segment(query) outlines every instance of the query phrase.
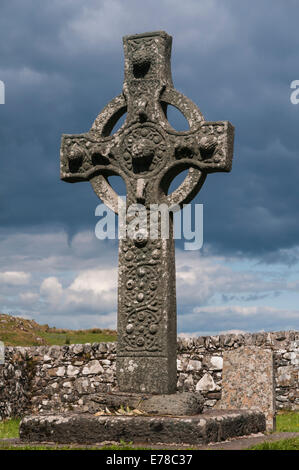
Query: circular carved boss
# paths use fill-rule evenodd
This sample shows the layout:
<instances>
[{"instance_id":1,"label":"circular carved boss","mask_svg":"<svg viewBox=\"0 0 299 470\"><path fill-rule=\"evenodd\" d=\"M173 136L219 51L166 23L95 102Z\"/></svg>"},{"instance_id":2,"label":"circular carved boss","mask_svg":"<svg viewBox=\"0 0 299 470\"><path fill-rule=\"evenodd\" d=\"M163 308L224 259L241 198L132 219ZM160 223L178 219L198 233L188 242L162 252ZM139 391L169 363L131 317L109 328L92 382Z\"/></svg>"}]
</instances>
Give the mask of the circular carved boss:
<instances>
[{"instance_id":1,"label":"circular carved boss","mask_svg":"<svg viewBox=\"0 0 299 470\"><path fill-rule=\"evenodd\" d=\"M167 147L165 138L162 132L152 123L145 123L141 124L136 124L125 131L124 136L121 143L122 163L126 172L145 176L149 175L151 176L159 171L165 162Z\"/></svg>"},{"instance_id":2,"label":"circular carved boss","mask_svg":"<svg viewBox=\"0 0 299 470\"><path fill-rule=\"evenodd\" d=\"M127 274L126 287L126 298L130 301L134 303L141 304L148 304L154 300L157 294L157 289L158 285L157 280L157 268L152 266L142 265L137 268L135 267L129 270ZM157 251L157 257L159 254ZM155 257L155 252L153 254Z\"/></svg>"},{"instance_id":3,"label":"circular carved boss","mask_svg":"<svg viewBox=\"0 0 299 470\"><path fill-rule=\"evenodd\" d=\"M133 311L128 317L128 322L126 327L125 340L130 347L136 349L152 349L156 343L158 338L157 334L159 329L159 318L155 313L148 309L145 309L141 311Z\"/></svg>"}]
</instances>

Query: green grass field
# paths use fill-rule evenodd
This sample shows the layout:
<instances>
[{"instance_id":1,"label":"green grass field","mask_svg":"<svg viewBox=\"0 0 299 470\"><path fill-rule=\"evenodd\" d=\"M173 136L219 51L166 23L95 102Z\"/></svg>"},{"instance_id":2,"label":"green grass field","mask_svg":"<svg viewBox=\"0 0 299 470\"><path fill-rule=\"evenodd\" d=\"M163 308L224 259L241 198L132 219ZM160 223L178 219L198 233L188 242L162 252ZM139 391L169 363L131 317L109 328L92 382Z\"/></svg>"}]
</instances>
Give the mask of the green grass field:
<instances>
[{"instance_id":1,"label":"green grass field","mask_svg":"<svg viewBox=\"0 0 299 470\"><path fill-rule=\"evenodd\" d=\"M12 419L8 420L0 421L0 439L9 438L15 438L19 436L19 427L20 419Z\"/></svg>"},{"instance_id":2,"label":"green grass field","mask_svg":"<svg viewBox=\"0 0 299 470\"><path fill-rule=\"evenodd\" d=\"M116 341L116 336L113 332L109 333L99 329L93 329L89 330L69 330L67 331L63 330L60 332L51 331L49 332L42 332L41 337L45 339L46 343L50 345L55 345L78 344L92 343L105 342L111 342Z\"/></svg>"},{"instance_id":3,"label":"green grass field","mask_svg":"<svg viewBox=\"0 0 299 470\"><path fill-rule=\"evenodd\" d=\"M282 412L277 415L276 421L277 427L276 432L299 432L299 412ZM257 445L250 448L250 450L299 450L299 437L296 438L288 439L271 442L265 442Z\"/></svg>"},{"instance_id":4,"label":"green grass field","mask_svg":"<svg viewBox=\"0 0 299 470\"><path fill-rule=\"evenodd\" d=\"M277 427L276 431L279 432L299 432L299 412L281 412L277 415L276 422Z\"/></svg>"},{"instance_id":5,"label":"green grass field","mask_svg":"<svg viewBox=\"0 0 299 470\"><path fill-rule=\"evenodd\" d=\"M252 447L248 450L299 450L299 436L298 438L288 439L281 440L273 442L265 442L255 446Z\"/></svg>"},{"instance_id":6,"label":"green grass field","mask_svg":"<svg viewBox=\"0 0 299 470\"><path fill-rule=\"evenodd\" d=\"M80 344L102 342L109 342L116 341L117 337L116 331L104 329L94 328L86 330L77 330L59 329L45 325L40 325L33 320L26 319L9 315L0 314L0 341L3 341L6 346L27 346L50 345Z\"/></svg>"},{"instance_id":7,"label":"green grass field","mask_svg":"<svg viewBox=\"0 0 299 470\"><path fill-rule=\"evenodd\" d=\"M299 412L284 412L277 415L277 428L276 432L299 432ZM299 450L299 436L298 438L288 439L272 442L266 442L250 448L250 450ZM19 434L19 427L20 419L12 419L0 422L0 439L9 438L18 438ZM4 443L0 443L0 450L78 450L87 449L83 447L81 448L69 446L58 447L36 446L24 446L20 447L14 446L10 446ZM144 450L145 448L140 447L136 448L127 443L120 443L120 445L108 446L102 447L101 449L92 447L87 448L90 450Z\"/></svg>"}]
</instances>

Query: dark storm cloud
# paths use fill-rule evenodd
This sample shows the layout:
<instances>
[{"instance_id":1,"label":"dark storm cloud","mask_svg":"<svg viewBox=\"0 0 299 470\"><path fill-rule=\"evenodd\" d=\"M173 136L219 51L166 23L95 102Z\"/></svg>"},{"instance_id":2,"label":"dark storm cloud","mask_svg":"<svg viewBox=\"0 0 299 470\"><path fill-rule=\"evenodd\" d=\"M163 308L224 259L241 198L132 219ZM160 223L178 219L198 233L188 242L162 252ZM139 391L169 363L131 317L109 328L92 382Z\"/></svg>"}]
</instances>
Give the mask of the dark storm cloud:
<instances>
[{"instance_id":1,"label":"dark storm cloud","mask_svg":"<svg viewBox=\"0 0 299 470\"><path fill-rule=\"evenodd\" d=\"M72 232L82 226L94 223L94 209L99 201L87 185L66 185L59 181L59 152L61 133L87 132L100 109L104 106L106 99L100 89L105 86L105 94L109 101L114 95L113 76L117 76L118 64L110 64L109 53L90 53L74 48L67 47L61 36L67 23L76 12L76 2L53 2L43 5L33 1L20 2L14 1L4 3L0 24L2 38L0 48L1 62L0 71L1 79L6 83L6 104L0 108L1 118L1 171L2 177L0 193L1 228L7 226L14 227L38 225L66 225L67 230ZM17 8L19 15L14 15Z\"/></svg>"},{"instance_id":2,"label":"dark storm cloud","mask_svg":"<svg viewBox=\"0 0 299 470\"><path fill-rule=\"evenodd\" d=\"M298 65L299 38L297 24L299 5L294 0L287 3L270 0L259 3L258 7L251 2L221 1L155 1L148 3L137 1L100 1L81 2L74 0L44 2L12 0L1 2L0 79L6 83L6 104L0 107L1 176L0 191L1 229L12 230L35 226L42 227L63 226L71 235L82 229L89 229L95 225L94 209L98 201L88 184L68 185L59 181L59 150L61 133L78 133L87 131L98 113L108 101L121 92L123 74L122 35L131 33L164 29L174 37L172 67L175 86L199 105L207 120L230 120L236 127L235 156L232 174L211 174L196 201L204 203L204 239L214 251L262 256L266 260L275 259L275 252L281 253L297 244L299 239L298 204L298 178L299 174L298 135L299 106L290 104L290 82L299 78Z\"/></svg>"}]
</instances>

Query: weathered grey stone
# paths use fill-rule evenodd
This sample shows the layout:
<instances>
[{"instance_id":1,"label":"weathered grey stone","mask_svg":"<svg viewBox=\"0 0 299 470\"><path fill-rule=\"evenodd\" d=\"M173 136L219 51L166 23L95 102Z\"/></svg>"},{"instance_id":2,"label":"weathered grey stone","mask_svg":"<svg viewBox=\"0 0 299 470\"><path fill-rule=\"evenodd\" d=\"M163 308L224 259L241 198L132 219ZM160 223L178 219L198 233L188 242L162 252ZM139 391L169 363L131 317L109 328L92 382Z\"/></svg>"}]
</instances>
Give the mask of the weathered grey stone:
<instances>
[{"instance_id":1,"label":"weathered grey stone","mask_svg":"<svg viewBox=\"0 0 299 470\"><path fill-rule=\"evenodd\" d=\"M213 391L216 389L216 385L214 381L212 376L210 374L206 373L197 383L196 386L196 390L199 391L205 392L209 391Z\"/></svg>"},{"instance_id":2,"label":"weathered grey stone","mask_svg":"<svg viewBox=\"0 0 299 470\"><path fill-rule=\"evenodd\" d=\"M201 413L203 409L203 398L200 393L180 392L182 393L178 393L169 395L154 395L147 399L141 402L139 406L140 409L152 414L165 415L173 415L178 416L193 415Z\"/></svg>"},{"instance_id":3,"label":"weathered grey stone","mask_svg":"<svg viewBox=\"0 0 299 470\"><path fill-rule=\"evenodd\" d=\"M98 404L98 408L108 407L110 409L117 409L123 406L132 409L136 408L147 413L151 414L172 415L177 416L192 415L201 413L203 409L203 398L200 393L178 392L176 394L154 395L126 393L122 392L116 393L110 394L97 394L92 400Z\"/></svg>"},{"instance_id":4,"label":"weathered grey stone","mask_svg":"<svg viewBox=\"0 0 299 470\"><path fill-rule=\"evenodd\" d=\"M85 375L93 374L95 375L100 374L104 372L104 370L102 366L99 361L95 360L92 360L88 365L84 367L82 372L84 376Z\"/></svg>"},{"instance_id":5,"label":"weathered grey stone","mask_svg":"<svg viewBox=\"0 0 299 470\"><path fill-rule=\"evenodd\" d=\"M65 375L66 369L65 367L59 367L56 371L56 375L61 377Z\"/></svg>"},{"instance_id":6,"label":"weathered grey stone","mask_svg":"<svg viewBox=\"0 0 299 470\"><path fill-rule=\"evenodd\" d=\"M184 390L191 390L193 389L194 381L192 375L189 375L185 381L184 382Z\"/></svg>"},{"instance_id":7,"label":"weathered grey stone","mask_svg":"<svg viewBox=\"0 0 299 470\"><path fill-rule=\"evenodd\" d=\"M251 409L258 410L264 413L266 418L267 430L271 430L275 429L275 412L274 383L273 352L270 350L264 350L258 347L244 347L234 351L225 351L223 357L224 361L223 366L222 391L221 401L217 406L222 409Z\"/></svg>"},{"instance_id":8,"label":"weathered grey stone","mask_svg":"<svg viewBox=\"0 0 299 470\"><path fill-rule=\"evenodd\" d=\"M71 345L73 346L73 350L74 354L79 355L77 354L82 354L84 350L84 348L82 344L74 344L76 345Z\"/></svg>"},{"instance_id":9,"label":"weathered grey stone","mask_svg":"<svg viewBox=\"0 0 299 470\"><path fill-rule=\"evenodd\" d=\"M298 376L296 376L294 369L290 366L282 366L284 367L279 367L277 370L277 377L276 381L279 386L286 387L291 385L298 381Z\"/></svg>"},{"instance_id":10,"label":"weathered grey stone","mask_svg":"<svg viewBox=\"0 0 299 470\"><path fill-rule=\"evenodd\" d=\"M63 387L71 388L72 387L72 383L70 382L64 382L63 385Z\"/></svg>"},{"instance_id":11,"label":"weathered grey stone","mask_svg":"<svg viewBox=\"0 0 299 470\"><path fill-rule=\"evenodd\" d=\"M108 352L107 351L107 347L106 343L100 343L98 346L98 348L99 352L104 353Z\"/></svg>"},{"instance_id":12,"label":"weathered grey stone","mask_svg":"<svg viewBox=\"0 0 299 470\"><path fill-rule=\"evenodd\" d=\"M60 357L61 353L61 348L59 346L55 346L55 345L50 347L48 352L49 356L53 357L51 358L56 358Z\"/></svg>"},{"instance_id":13,"label":"weathered grey stone","mask_svg":"<svg viewBox=\"0 0 299 470\"><path fill-rule=\"evenodd\" d=\"M202 369L202 365L201 361L197 360L189 360L187 366L187 371L193 370L198 371Z\"/></svg>"},{"instance_id":14,"label":"weathered grey stone","mask_svg":"<svg viewBox=\"0 0 299 470\"><path fill-rule=\"evenodd\" d=\"M69 365L67 368L67 375L70 376L75 376L79 374L80 370L81 369L72 365Z\"/></svg>"},{"instance_id":15,"label":"weathered grey stone","mask_svg":"<svg viewBox=\"0 0 299 470\"><path fill-rule=\"evenodd\" d=\"M162 31L124 37L125 74L122 94L112 100L97 117L90 131L79 135L63 135L61 147L61 179L68 182L90 181L95 192L110 209L117 213L119 209L117 196L106 179L109 174L123 177L127 188L126 209L135 204L143 204L148 221L154 205L164 204L170 209L175 206L182 207L184 203L191 201L202 186L208 173L230 171L232 163L234 128L228 121L207 122L197 107L173 87L170 63L172 38ZM161 220L158 224L155 239L139 229L121 239L119 246L117 377L119 391L162 394L176 392L176 301L173 226L172 217L167 214L170 234L161 236ZM188 121L190 128L187 132L177 132L167 120L167 105L173 105L181 111ZM171 194L167 195L170 182L186 168L189 172L181 186ZM114 125L126 111L128 115L123 125L116 133L111 135ZM133 217L126 210L126 221L128 226ZM217 343L216 338L213 342L214 349Z\"/></svg>"},{"instance_id":16,"label":"weathered grey stone","mask_svg":"<svg viewBox=\"0 0 299 470\"><path fill-rule=\"evenodd\" d=\"M211 363L210 369L215 370L222 370L223 366L223 358L218 356L213 356L210 361Z\"/></svg>"},{"instance_id":17,"label":"weathered grey stone","mask_svg":"<svg viewBox=\"0 0 299 470\"><path fill-rule=\"evenodd\" d=\"M190 417L160 417L140 416L136 417L120 416L96 416L85 414L30 416L23 418L20 425L20 438L25 442L54 442L62 444L77 443L91 444L106 441L131 441L136 444L149 443L153 444L160 443L193 444L200 444L225 440L238 436L261 432L265 431L265 418L262 413L250 411L245 412L235 411L222 412L212 411L203 415L198 415Z\"/></svg>"}]
</instances>

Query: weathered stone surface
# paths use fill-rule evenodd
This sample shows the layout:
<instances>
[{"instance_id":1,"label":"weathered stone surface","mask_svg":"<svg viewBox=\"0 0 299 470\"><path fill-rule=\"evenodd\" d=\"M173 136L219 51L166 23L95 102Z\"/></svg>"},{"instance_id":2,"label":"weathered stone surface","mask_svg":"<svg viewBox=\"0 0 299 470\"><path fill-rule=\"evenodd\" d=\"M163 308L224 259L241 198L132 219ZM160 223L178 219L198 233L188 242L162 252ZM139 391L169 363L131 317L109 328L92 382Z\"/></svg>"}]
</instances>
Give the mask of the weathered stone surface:
<instances>
[{"instance_id":1,"label":"weathered stone surface","mask_svg":"<svg viewBox=\"0 0 299 470\"><path fill-rule=\"evenodd\" d=\"M98 116L89 132L78 135L63 135L61 146L61 179L68 182L90 181L95 192L108 207L117 213L119 209L117 196L108 182L107 176L116 175L122 177L127 187L126 208L127 228L135 215L137 204L143 204L147 223L155 204L158 217L161 203L169 210L178 209L193 199L202 186L208 173L230 170L232 165L234 129L230 122L206 122L198 107L173 87L170 64L172 37L162 31L124 37L125 69L123 92L106 106ZM126 233L119 243L118 311L117 380L120 391L160 394L176 392L176 299L173 227L172 216L167 213L169 228L168 234L162 234L161 218L157 217L156 236L149 236L148 228L141 230L139 226L130 234ZM175 131L167 120L167 108L170 104L181 111L188 121L190 129L185 132ZM189 171L183 183L171 194L167 194L172 180L184 170ZM127 112L126 121L116 133L112 133L115 123ZM136 209L130 214L127 210L134 205Z\"/></svg>"},{"instance_id":2,"label":"weathered stone surface","mask_svg":"<svg viewBox=\"0 0 299 470\"><path fill-rule=\"evenodd\" d=\"M265 414L267 426L267 430L271 430L275 429L275 409L274 386L273 352L270 350L264 350L259 347L251 347L243 347L238 350L225 352L223 356L224 363L223 367L222 386L222 396L218 407L222 409L251 409L260 411Z\"/></svg>"},{"instance_id":3,"label":"weathered stone surface","mask_svg":"<svg viewBox=\"0 0 299 470\"><path fill-rule=\"evenodd\" d=\"M298 384L298 377L299 379L298 371L295 370L297 369L291 366L293 365L288 365L290 366L284 365L286 366L279 367L277 370L277 378L276 380L277 386L284 387L290 387L295 385ZM291 363L292 364L292 361L290 361Z\"/></svg>"},{"instance_id":4,"label":"weathered stone surface","mask_svg":"<svg viewBox=\"0 0 299 470\"><path fill-rule=\"evenodd\" d=\"M84 367L82 372L84 376L85 375L89 375L89 374L93 375L97 375L104 372L104 370L100 362L95 360L96 361L91 361L89 364Z\"/></svg>"},{"instance_id":5,"label":"weathered stone surface","mask_svg":"<svg viewBox=\"0 0 299 470\"><path fill-rule=\"evenodd\" d=\"M217 356L212 356L211 359L211 364L210 368L213 370L222 370L223 366L223 359L221 357Z\"/></svg>"},{"instance_id":6,"label":"weathered stone surface","mask_svg":"<svg viewBox=\"0 0 299 470\"><path fill-rule=\"evenodd\" d=\"M201 413L203 409L203 404L204 400L200 393L180 392L175 393L177 394L165 395L154 395L141 403L139 407L140 409L152 414L185 416L186 415L193 415Z\"/></svg>"},{"instance_id":7,"label":"weathered stone surface","mask_svg":"<svg viewBox=\"0 0 299 470\"><path fill-rule=\"evenodd\" d=\"M197 360L189 360L187 366L187 371L194 371L192 370L198 371L202 369L202 365L201 361Z\"/></svg>"},{"instance_id":8,"label":"weathered stone surface","mask_svg":"<svg viewBox=\"0 0 299 470\"><path fill-rule=\"evenodd\" d=\"M173 393L176 391L176 383L177 379L176 375L176 367L173 367L173 361L169 361L168 358L162 357L117 357L117 379L118 389L122 391L131 391L143 393L149 393L149 392L158 394Z\"/></svg>"},{"instance_id":9,"label":"weathered stone surface","mask_svg":"<svg viewBox=\"0 0 299 470\"><path fill-rule=\"evenodd\" d=\"M75 376L79 374L80 370L78 367L75 367L71 365L70 364L67 368L67 376ZM84 374L84 371L83 372Z\"/></svg>"},{"instance_id":10,"label":"weathered stone surface","mask_svg":"<svg viewBox=\"0 0 299 470\"><path fill-rule=\"evenodd\" d=\"M203 398L200 393L188 392L178 392L175 394L155 395L137 394L130 394L113 392L112 394L97 394L95 399L99 408L117 409L121 406L127 406L131 409L137 408L140 410L150 414L170 415L177 416L193 415L201 413L203 410Z\"/></svg>"},{"instance_id":11,"label":"weathered stone surface","mask_svg":"<svg viewBox=\"0 0 299 470\"><path fill-rule=\"evenodd\" d=\"M59 367L55 372L57 376L61 377L65 375L66 371L66 368L64 367Z\"/></svg>"},{"instance_id":12,"label":"weathered stone surface","mask_svg":"<svg viewBox=\"0 0 299 470\"><path fill-rule=\"evenodd\" d=\"M20 438L26 442L53 442L66 444L71 443L79 443L89 444L107 441L131 441L136 444L149 443L153 444L158 443L197 444L222 441L233 437L247 435L265 431L265 418L262 413L251 411L245 412L235 411L219 412L215 411L191 417L160 417L140 416L136 417L104 416L94 416L85 414L30 416L25 417L20 424Z\"/></svg>"},{"instance_id":13,"label":"weathered stone surface","mask_svg":"<svg viewBox=\"0 0 299 470\"><path fill-rule=\"evenodd\" d=\"M216 389L216 385L214 381L212 376L210 374L206 373L198 382L196 385L196 390L206 392L213 391Z\"/></svg>"}]
</instances>

